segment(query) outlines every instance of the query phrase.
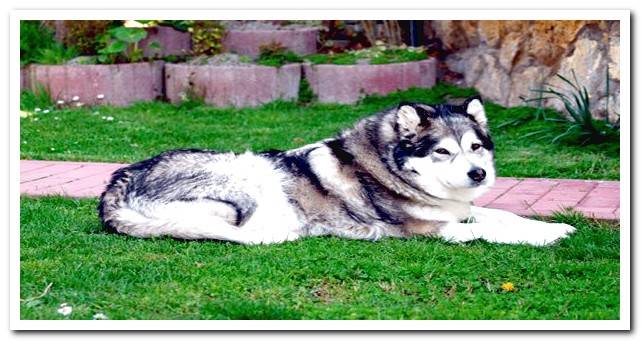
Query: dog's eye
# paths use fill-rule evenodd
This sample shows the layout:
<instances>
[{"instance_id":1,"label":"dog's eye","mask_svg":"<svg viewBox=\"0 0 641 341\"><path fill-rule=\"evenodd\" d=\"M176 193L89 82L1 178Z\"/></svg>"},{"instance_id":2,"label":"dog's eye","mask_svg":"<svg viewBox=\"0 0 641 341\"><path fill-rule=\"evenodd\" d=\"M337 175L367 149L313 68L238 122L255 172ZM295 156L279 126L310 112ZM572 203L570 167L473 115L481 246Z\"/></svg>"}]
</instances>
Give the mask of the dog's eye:
<instances>
[{"instance_id":1,"label":"dog's eye","mask_svg":"<svg viewBox=\"0 0 641 341\"><path fill-rule=\"evenodd\" d=\"M435 150L436 153L444 155L449 155L450 153L449 151L443 148L439 148Z\"/></svg>"},{"instance_id":2,"label":"dog's eye","mask_svg":"<svg viewBox=\"0 0 641 341\"><path fill-rule=\"evenodd\" d=\"M477 143L473 143L471 146L471 148L473 151L478 150L481 146L481 145Z\"/></svg>"}]
</instances>

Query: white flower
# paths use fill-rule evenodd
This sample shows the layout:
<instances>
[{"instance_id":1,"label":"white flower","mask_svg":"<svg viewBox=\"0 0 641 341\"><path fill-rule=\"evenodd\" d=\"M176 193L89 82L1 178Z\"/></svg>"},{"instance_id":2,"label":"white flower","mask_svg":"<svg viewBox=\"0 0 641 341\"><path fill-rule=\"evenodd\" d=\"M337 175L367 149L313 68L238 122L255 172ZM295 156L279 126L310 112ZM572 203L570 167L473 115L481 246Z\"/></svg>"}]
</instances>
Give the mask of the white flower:
<instances>
[{"instance_id":1,"label":"white flower","mask_svg":"<svg viewBox=\"0 0 641 341\"><path fill-rule=\"evenodd\" d=\"M62 303L57 310L58 313L64 316L67 316L71 314L72 312L72 306L71 306L66 303Z\"/></svg>"},{"instance_id":2,"label":"white flower","mask_svg":"<svg viewBox=\"0 0 641 341\"><path fill-rule=\"evenodd\" d=\"M53 147L50 148L51 151L55 151L55 148Z\"/></svg>"},{"instance_id":3,"label":"white flower","mask_svg":"<svg viewBox=\"0 0 641 341\"><path fill-rule=\"evenodd\" d=\"M111 116L107 116L109 117L106 117L106 120L111 121L115 119Z\"/></svg>"},{"instance_id":4,"label":"white flower","mask_svg":"<svg viewBox=\"0 0 641 341\"><path fill-rule=\"evenodd\" d=\"M79 99L79 96L73 96L72 99L72 101L76 102L79 101L80 97Z\"/></svg>"},{"instance_id":5,"label":"white flower","mask_svg":"<svg viewBox=\"0 0 641 341\"><path fill-rule=\"evenodd\" d=\"M133 20L126 20L123 26L129 28L141 28L148 27L149 25L141 23L137 21Z\"/></svg>"},{"instance_id":6,"label":"white flower","mask_svg":"<svg viewBox=\"0 0 641 341\"><path fill-rule=\"evenodd\" d=\"M42 112L45 114L49 113L51 111L47 109L46 109Z\"/></svg>"},{"instance_id":7,"label":"white flower","mask_svg":"<svg viewBox=\"0 0 641 341\"><path fill-rule=\"evenodd\" d=\"M81 107L85 104L83 103L79 102L74 105L77 107Z\"/></svg>"},{"instance_id":8,"label":"white flower","mask_svg":"<svg viewBox=\"0 0 641 341\"><path fill-rule=\"evenodd\" d=\"M98 99L104 99L105 95L104 97L104 94L99 94L95 97Z\"/></svg>"},{"instance_id":9,"label":"white flower","mask_svg":"<svg viewBox=\"0 0 641 341\"><path fill-rule=\"evenodd\" d=\"M33 119L33 121L37 121L40 119L36 117L36 118Z\"/></svg>"},{"instance_id":10,"label":"white flower","mask_svg":"<svg viewBox=\"0 0 641 341\"><path fill-rule=\"evenodd\" d=\"M92 316L93 320L108 320L108 318L105 314L101 313L97 313Z\"/></svg>"},{"instance_id":11,"label":"white flower","mask_svg":"<svg viewBox=\"0 0 641 341\"><path fill-rule=\"evenodd\" d=\"M34 109L34 112L40 112L41 110L41 108L38 108L38 107Z\"/></svg>"},{"instance_id":12,"label":"white flower","mask_svg":"<svg viewBox=\"0 0 641 341\"><path fill-rule=\"evenodd\" d=\"M56 103L59 105L63 105L65 103L64 100L58 100Z\"/></svg>"},{"instance_id":13,"label":"white flower","mask_svg":"<svg viewBox=\"0 0 641 341\"><path fill-rule=\"evenodd\" d=\"M101 119L104 119L102 120L106 119L106 116L101 116Z\"/></svg>"},{"instance_id":14,"label":"white flower","mask_svg":"<svg viewBox=\"0 0 641 341\"><path fill-rule=\"evenodd\" d=\"M60 120L60 118L56 116L55 118L54 116L54 120Z\"/></svg>"}]
</instances>

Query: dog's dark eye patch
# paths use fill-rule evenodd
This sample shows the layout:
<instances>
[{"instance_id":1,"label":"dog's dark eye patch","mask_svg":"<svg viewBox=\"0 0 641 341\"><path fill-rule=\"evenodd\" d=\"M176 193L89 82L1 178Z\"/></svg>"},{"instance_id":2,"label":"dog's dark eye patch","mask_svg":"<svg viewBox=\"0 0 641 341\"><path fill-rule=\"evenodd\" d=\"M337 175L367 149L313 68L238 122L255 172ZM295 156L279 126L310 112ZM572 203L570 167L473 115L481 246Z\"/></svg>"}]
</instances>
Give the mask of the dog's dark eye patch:
<instances>
[{"instance_id":1,"label":"dog's dark eye patch","mask_svg":"<svg viewBox=\"0 0 641 341\"><path fill-rule=\"evenodd\" d=\"M477 136L481 142L483 147L487 150L489 151L493 151L494 149L494 144L490 136L479 127L475 125L474 130Z\"/></svg>"},{"instance_id":2,"label":"dog's dark eye patch","mask_svg":"<svg viewBox=\"0 0 641 341\"><path fill-rule=\"evenodd\" d=\"M416 157L425 157L430 154L431 151L436 144L438 142L435 140L427 137L422 139L414 146L413 150L412 155Z\"/></svg>"}]
</instances>

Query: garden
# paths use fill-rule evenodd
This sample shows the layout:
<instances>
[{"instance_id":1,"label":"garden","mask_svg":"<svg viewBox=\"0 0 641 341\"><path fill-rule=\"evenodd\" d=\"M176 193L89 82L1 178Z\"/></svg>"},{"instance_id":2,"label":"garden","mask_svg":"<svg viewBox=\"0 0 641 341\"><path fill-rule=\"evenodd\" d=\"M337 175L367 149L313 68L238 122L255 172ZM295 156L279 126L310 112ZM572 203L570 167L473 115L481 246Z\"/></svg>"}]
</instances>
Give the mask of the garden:
<instances>
[{"instance_id":1,"label":"garden","mask_svg":"<svg viewBox=\"0 0 641 341\"><path fill-rule=\"evenodd\" d=\"M406 28L417 23L393 21L161 21L21 21L20 160L132 163L173 148L201 148L236 152L294 148L333 136L362 118L404 101L452 104L477 93L483 96L496 151L497 176L510 178L567 179L618 184L620 169L618 85L614 68L606 67L599 82L584 77L581 68L562 68L575 60L561 60L559 72L548 71L547 82L529 87L514 106L511 89L508 97L496 96L483 80L485 70L475 77L455 71L460 63L474 64L476 55L462 61L475 47L458 50L438 35L438 23L420 23L434 28L417 38ZM495 244L479 241L457 245L431 238L387 239L373 242L321 237L276 245L246 246L226 242L184 241L169 238L139 239L107 233L101 226L96 212L97 198L22 195L20 202L20 319L531 319L619 319L619 219L598 219L570 208L537 218L576 225L577 233L549 248ZM517 71L510 71L510 84L517 88ZM520 66L516 52L509 62ZM599 29L613 29L609 22ZM582 41L578 33L571 41Z\"/></svg>"}]
</instances>

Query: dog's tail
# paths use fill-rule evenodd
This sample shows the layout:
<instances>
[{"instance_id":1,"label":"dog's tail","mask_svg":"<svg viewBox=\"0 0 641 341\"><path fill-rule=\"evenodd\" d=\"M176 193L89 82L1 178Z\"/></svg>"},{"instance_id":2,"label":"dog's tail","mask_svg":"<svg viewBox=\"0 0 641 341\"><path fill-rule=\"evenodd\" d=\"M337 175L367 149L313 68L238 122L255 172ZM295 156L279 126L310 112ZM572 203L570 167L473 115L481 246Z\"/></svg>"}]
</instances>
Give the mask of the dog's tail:
<instances>
[{"instance_id":1,"label":"dog's tail","mask_svg":"<svg viewBox=\"0 0 641 341\"><path fill-rule=\"evenodd\" d=\"M104 192L102 193L97 210L101 221L107 231L115 233L123 233L127 230L126 226L123 226L124 222L119 218L119 211L128 208L127 206L126 197L129 191L131 180L132 182L132 173L127 166L115 171L112 175L111 179Z\"/></svg>"},{"instance_id":2,"label":"dog's tail","mask_svg":"<svg viewBox=\"0 0 641 341\"><path fill-rule=\"evenodd\" d=\"M110 181L100 198L98 209L99 216L105 229L111 232L144 238L166 236L182 239L213 239L233 241L248 244L258 243L250 233L229 222L230 218L235 220L237 211L227 203L207 200L183 202L177 201L165 203L144 203L148 210L143 214L130 205L129 199L142 200L134 196L129 197L136 173L141 170L130 167L125 167L114 172Z\"/></svg>"}]
</instances>

